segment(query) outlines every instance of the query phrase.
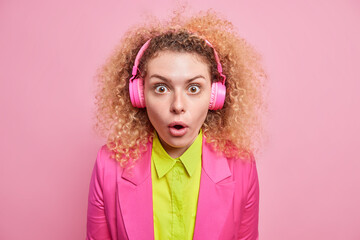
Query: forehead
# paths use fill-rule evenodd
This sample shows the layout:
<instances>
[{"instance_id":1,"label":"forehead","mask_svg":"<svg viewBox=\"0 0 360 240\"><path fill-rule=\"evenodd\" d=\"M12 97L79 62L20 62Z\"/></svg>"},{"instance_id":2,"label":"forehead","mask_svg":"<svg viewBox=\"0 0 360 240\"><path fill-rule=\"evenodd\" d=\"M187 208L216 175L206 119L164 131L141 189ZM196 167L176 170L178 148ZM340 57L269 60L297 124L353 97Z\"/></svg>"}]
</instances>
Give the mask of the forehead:
<instances>
[{"instance_id":1,"label":"forehead","mask_svg":"<svg viewBox=\"0 0 360 240\"><path fill-rule=\"evenodd\" d=\"M183 71L190 72L205 72L210 74L210 65L206 58L196 53L183 52L167 51L158 51L152 58L147 61L146 66L146 73L150 73L154 71L169 72L179 72Z\"/></svg>"}]
</instances>

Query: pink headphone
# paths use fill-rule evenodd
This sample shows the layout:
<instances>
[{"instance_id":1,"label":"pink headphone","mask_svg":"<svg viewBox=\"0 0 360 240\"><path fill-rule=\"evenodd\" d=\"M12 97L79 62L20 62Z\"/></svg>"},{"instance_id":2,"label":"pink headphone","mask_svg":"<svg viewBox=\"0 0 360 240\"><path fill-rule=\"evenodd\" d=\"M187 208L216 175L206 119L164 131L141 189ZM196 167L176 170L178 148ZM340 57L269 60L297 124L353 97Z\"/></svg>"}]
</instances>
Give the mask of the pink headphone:
<instances>
[{"instance_id":1,"label":"pink headphone","mask_svg":"<svg viewBox=\"0 0 360 240\"><path fill-rule=\"evenodd\" d=\"M145 51L148 47L150 43L151 39L149 39L140 49L136 57L134 65L132 69L132 76L129 81L129 89L131 102L133 106L138 108L142 108L146 107L145 102L143 86L143 80L140 78L135 78L137 74L139 62ZM218 55L213 46L206 40L205 40L208 46L209 46L213 49L215 58L217 63L217 69L222 79L222 81L212 83L212 87L209 108L211 110L217 110L222 108L224 104L225 100L226 90L225 84L226 76L222 72L222 67L220 63Z\"/></svg>"}]
</instances>

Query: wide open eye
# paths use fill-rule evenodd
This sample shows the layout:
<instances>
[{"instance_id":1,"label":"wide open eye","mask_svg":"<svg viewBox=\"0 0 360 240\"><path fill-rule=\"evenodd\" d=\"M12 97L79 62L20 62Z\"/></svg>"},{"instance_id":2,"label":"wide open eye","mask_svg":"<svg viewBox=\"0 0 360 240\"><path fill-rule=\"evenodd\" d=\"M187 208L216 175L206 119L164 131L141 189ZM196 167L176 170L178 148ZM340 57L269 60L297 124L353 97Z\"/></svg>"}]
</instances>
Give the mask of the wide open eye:
<instances>
[{"instance_id":1,"label":"wide open eye","mask_svg":"<svg viewBox=\"0 0 360 240\"><path fill-rule=\"evenodd\" d=\"M163 94L161 93L166 93L168 90L168 88L164 85L159 85L155 86L155 92L158 93Z\"/></svg>"},{"instance_id":2,"label":"wide open eye","mask_svg":"<svg viewBox=\"0 0 360 240\"><path fill-rule=\"evenodd\" d=\"M200 91L200 87L197 85L191 85L190 87L189 85L188 91L192 94L196 94Z\"/></svg>"}]
</instances>

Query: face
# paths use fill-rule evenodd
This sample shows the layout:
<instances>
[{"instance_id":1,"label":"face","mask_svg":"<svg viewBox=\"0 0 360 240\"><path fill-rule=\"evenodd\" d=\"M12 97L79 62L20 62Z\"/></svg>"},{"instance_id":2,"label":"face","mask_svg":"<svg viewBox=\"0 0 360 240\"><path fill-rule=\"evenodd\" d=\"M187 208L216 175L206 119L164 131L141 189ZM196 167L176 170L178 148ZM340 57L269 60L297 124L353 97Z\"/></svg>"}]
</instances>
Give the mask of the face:
<instances>
[{"instance_id":1,"label":"face","mask_svg":"<svg viewBox=\"0 0 360 240\"><path fill-rule=\"evenodd\" d=\"M147 73L144 82L144 91L147 113L150 121L157 132L163 147L171 157L176 158L182 155L191 145L197 137L201 127L205 120L208 110L211 92L211 82L209 65L204 62L200 56L189 53L183 53L167 51L163 51L147 62Z\"/></svg>"}]
</instances>

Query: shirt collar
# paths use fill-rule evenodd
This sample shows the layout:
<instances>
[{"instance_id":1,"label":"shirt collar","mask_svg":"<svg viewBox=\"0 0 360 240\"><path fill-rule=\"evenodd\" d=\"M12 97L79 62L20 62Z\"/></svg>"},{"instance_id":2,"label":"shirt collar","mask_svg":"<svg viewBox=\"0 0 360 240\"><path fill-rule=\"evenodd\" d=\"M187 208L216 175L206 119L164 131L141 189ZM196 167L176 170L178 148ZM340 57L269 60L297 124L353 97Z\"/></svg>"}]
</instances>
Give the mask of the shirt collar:
<instances>
[{"instance_id":1,"label":"shirt collar","mask_svg":"<svg viewBox=\"0 0 360 240\"><path fill-rule=\"evenodd\" d=\"M198 165L198 161L201 161L202 145L202 129L195 140L192 144L180 157L175 159L168 155L168 154L163 148L156 132L155 131L153 142L152 156L157 174L160 179L170 171L177 161L181 161L183 164L187 172L190 177L192 176L195 170Z\"/></svg>"}]
</instances>

